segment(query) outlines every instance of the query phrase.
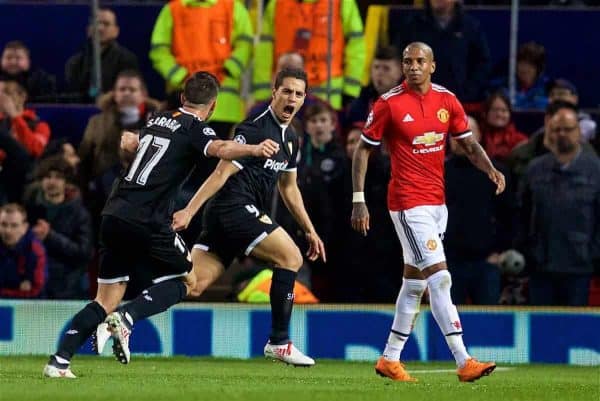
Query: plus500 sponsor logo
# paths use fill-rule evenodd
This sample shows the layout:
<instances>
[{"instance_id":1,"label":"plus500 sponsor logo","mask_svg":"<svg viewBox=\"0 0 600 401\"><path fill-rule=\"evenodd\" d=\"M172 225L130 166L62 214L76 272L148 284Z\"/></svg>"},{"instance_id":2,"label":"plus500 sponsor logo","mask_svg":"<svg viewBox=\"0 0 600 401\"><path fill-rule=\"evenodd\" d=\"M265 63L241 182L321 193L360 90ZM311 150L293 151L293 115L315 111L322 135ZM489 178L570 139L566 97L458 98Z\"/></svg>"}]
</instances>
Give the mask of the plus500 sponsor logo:
<instances>
[{"instance_id":1,"label":"plus500 sponsor logo","mask_svg":"<svg viewBox=\"0 0 600 401\"><path fill-rule=\"evenodd\" d=\"M277 162L271 159L267 159L264 164L262 168L268 169L275 170L273 171L278 171L286 168L288 164L288 161L285 161Z\"/></svg>"}]
</instances>

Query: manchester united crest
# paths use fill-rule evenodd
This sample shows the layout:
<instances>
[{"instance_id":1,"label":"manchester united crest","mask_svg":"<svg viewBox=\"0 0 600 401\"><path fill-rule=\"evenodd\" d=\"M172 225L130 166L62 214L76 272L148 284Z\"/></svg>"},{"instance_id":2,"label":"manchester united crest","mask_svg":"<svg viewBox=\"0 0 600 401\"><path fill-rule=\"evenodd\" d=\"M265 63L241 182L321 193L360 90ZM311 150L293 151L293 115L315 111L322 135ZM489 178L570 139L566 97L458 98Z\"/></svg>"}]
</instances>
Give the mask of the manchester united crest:
<instances>
[{"instance_id":1,"label":"manchester united crest","mask_svg":"<svg viewBox=\"0 0 600 401\"><path fill-rule=\"evenodd\" d=\"M444 123L448 122L449 118L449 113L447 109L442 108L437 111L437 118L438 118L440 122Z\"/></svg>"},{"instance_id":2,"label":"manchester united crest","mask_svg":"<svg viewBox=\"0 0 600 401\"><path fill-rule=\"evenodd\" d=\"M430 251L432 251L436 250L437 246L437 244L436 240L432 239L431 239L427 241L426 246Z\"/></svg>"}]
</instances>

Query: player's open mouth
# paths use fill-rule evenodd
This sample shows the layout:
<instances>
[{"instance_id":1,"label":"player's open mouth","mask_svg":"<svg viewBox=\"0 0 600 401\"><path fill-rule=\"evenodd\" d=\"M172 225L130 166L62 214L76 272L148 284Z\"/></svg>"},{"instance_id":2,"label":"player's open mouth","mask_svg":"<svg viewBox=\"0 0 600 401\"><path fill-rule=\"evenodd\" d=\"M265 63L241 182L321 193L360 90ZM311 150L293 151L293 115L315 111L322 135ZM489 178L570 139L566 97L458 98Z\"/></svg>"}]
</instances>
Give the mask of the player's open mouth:
<instances>
[{"instance_id":1,"label":"player's open mouth","mask_svg":"<svg viewBox=\"0 0 600 401\"><path fill-rule=\"evenodd\" d=\"M284 114L291 115L294 111L294 106L290 105L286 105L285 107L284 105L283 112Z\"/></svg>"}]
</instances>

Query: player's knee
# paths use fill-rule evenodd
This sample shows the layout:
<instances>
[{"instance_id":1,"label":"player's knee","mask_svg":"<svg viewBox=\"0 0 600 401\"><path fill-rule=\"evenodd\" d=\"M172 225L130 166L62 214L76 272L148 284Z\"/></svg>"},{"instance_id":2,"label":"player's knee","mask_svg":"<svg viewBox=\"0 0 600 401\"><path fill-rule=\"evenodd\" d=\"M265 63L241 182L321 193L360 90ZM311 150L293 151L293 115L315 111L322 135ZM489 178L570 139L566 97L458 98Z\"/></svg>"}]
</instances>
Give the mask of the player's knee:
<instances>
[{"instance_id":1,"label":"player's knee","mask_svg":"<svg viewBox=\"0 0 600 401\"><path fill-rule=\"evenodd\" d=\"M431 292L436 291L445 292L450 290L452 283L451 275L448 270L440 270L427 278L428 285Z\"/></svg>"},{"instance_id":2,"label":"player's knee","mask_svg":"<svg viewBox=\"0 0 600 401\"><path fill-rule=\"evenodd\" d=\"M107 315L115 311L117 308L120 302L117 302L97 297L96 299L95 297L95 302L99 304L105 311Z\"/></svg>"},{"instance_id":3,"label":"player's knee","mask_svg":"<svg viewBox=\"0 0 600 401\"><path fill-rule=\"evenodd\" d=\"M280 260L276 262L278 266L289 269L294 271L298 271L301 267L303 263L303 258L298 247L294 246L290 251L280 256Z\"/></svg>"}]
</instances>

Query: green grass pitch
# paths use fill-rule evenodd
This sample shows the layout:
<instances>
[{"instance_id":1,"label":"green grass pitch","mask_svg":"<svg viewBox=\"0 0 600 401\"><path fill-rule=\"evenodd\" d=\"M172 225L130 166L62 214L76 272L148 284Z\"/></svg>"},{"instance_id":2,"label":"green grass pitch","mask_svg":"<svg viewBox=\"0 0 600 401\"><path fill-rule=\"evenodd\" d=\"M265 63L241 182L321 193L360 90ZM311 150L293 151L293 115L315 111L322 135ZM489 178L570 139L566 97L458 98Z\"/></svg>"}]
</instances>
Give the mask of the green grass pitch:
<instances>
[{"instance_id":1,"label":"green grass pitch","mask_svg":"<svg viewBox=\"0 0 600 401\"><path fill-rule=\"evenodd\" d=\"M600 401L600 367L579 367L560 365L502 365L490 376L473 383L459 383L453 370L454 366L448 363L409 363L407 368L420 382L413 384L393 382L375 375L372 363L319 360L313 368L297 368L262 359L236 360L201 358L147 358L134 355L130 364L125 366L108 357L75 357L72 369L79 379L43 379L41 372L47 358L0 356L0 400L81 400L142 401L159 400L199 400L216 401L220 400L293 401L299 400L320 401L343 400L446 401L494 400L507 401L519 400L528 401L537 400Z\"/></svg>"}]
</instances>

